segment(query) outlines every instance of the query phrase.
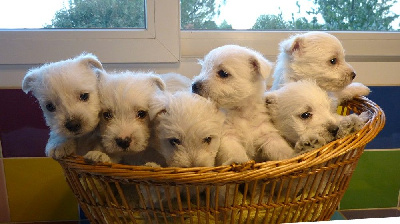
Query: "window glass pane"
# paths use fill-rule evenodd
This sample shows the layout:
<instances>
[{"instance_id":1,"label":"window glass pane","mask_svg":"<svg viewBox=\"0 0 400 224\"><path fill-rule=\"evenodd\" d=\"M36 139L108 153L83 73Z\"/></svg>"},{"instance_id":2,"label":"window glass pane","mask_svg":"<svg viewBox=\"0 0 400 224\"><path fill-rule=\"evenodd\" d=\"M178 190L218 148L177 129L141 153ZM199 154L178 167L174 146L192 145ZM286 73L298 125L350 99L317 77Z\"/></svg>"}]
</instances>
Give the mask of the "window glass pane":
<instances>
[{"instance_id":1,"label":"window glass pane","mask_svg":"<svg viewBox=\"0 0 400 224\"><path fill-rule=\"evenodd\" d=\"M278 0L189 0L181 0L181 29L228 29L273 30L321 30L344 31L399 31L400 27L400 3L395 0Z\"/></svg>"},{"instance_id":2,"label":"window glass pane","mask_svg":"<svg viewBox=\"0 0 400 224\"><path fill-rule=\"evenodd\" d=\"M145 11L145 0L7 0L0 0L0 29L49 28L62 28L73 29L96 28L146 28Z\"/></svg>"}]
</instances>

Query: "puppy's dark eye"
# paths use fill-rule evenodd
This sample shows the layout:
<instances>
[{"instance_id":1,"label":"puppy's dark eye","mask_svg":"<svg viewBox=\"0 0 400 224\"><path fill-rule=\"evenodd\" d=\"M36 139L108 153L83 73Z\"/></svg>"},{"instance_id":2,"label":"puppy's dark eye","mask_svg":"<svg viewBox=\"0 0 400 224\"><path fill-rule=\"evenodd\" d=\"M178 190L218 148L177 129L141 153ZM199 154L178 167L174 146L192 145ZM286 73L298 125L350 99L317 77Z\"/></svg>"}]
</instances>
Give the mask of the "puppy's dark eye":
<instances>
[{"instance_id":1,"label":"puppy's dark eye","mask_svg":"<svg viewBox=\"0 0 400 224\"><path fill-rule=\"evenodd\" d=\"M148 114L147 111L140 110L137 112L137 116L139 119L143 119L146 118L147 114Z\"/></svg>"},{"instance_id":2,"label":"puppy's dark eye","mask_svg":"<svg viewBox=\"0 0 400 224\"><path fill-rule=\"evenodd\" d=\"M211 143L212 139L212 137L207 137L203 139L203 142L209 144Z\"/></svg>"},{"instance_id":3,"label":"puppy's dark eye","mask_svg":"<svg viewBox=\"0 0 400 224\"><path fill-rule=\"evenodd\" d=\"M49 112L53 112L56 111L56 106L54 104L50 103L48 103L47 105L46 103L46 108Z\"/></svg>"},{"instance_id":4,"label":"puppy's dark eye","mask_svg":"<svg viewBox=\"0 0 400 224\"><path fill-rule=\"evenodd\" d=\"M80 94L80 100L85 102L89 100L89 93L84 93Z\"/></svg>"},{"instance_id":5,"label":"puppy's dark eye","mask_svg":"<svg viewBox=\"0 0 400 224\"><path fill-rule=\"evenodd\" d=\"M337 59L335 58L334 58L330 60L330 62L333 66L334 65L337 63Z\"/></svg>"},{"instance_id":6,"label":"puppy's dark eye","mask_svg":"<svg viewBox=\"0 0 400 224\"><path fill-rule=\"evenodd\" d=\"M103 112L103 116L106 121L107 119L107 121L112 119L113 117L112 113L109 111L105 111L107 112Z\"/></svg>"},{"instance_id":7,"label":"puppy's dark eye","mask_svg":"<svg viewBox=\"0 0 400 224\"><path fill-rule=\"evenodd\" d=\"M181 145L181 141L179 139L175 138L172 138L168 139L169 143L173 146Z\"/></svg>"},{"instance_id":8,"label":"puppy's dark eye","mask_svg":"<svg viewBox=\"0 0 400 224\"><path fill-rule=\"evenodd\" d=\"M300 115L301 119L308 119L312 117L312 114L308 112L305 112Z\"/></svg>"},{"instance_id":9,"label":"puppy's dark eye","mask_svg":"<svg viewBox=\"0 0 400 224\"><path fill-rule=\"evenodd\" d=\"M220 69L217 73L220 78L225 78L229 77L230 74L225 71L221 69L221 71Z\"/></svg>"}]
</instances>

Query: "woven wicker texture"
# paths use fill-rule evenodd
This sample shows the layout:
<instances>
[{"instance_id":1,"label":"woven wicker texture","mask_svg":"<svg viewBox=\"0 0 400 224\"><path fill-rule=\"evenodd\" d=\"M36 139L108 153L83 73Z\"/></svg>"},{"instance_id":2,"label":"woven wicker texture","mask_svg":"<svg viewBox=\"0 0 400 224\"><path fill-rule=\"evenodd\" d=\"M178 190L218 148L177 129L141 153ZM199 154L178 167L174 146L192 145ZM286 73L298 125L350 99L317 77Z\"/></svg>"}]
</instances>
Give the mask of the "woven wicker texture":
<instances>
[{"instance_id":1,"label":"woven wicker texture","mask_svg":"<svg viewBox=\"0 0 400 224\"><path fill-rule=\"evenodd\" d=\"M321 148L288 160L256 163L250 160L247 164L213 167L179 168L157 168L116 164L87 164L80 156L72 156L58 161L62 167L67 181L86 215L92 223L275 223L328 220L332 216L347 188L353 172L366 144L376 136L385 124L385 114L376 104L365 97L361 97L350 101L343 107L342 114L351 112L358 113L369 111L371 118L360 131L330 143Z\"/></svg>"}]
</instances>

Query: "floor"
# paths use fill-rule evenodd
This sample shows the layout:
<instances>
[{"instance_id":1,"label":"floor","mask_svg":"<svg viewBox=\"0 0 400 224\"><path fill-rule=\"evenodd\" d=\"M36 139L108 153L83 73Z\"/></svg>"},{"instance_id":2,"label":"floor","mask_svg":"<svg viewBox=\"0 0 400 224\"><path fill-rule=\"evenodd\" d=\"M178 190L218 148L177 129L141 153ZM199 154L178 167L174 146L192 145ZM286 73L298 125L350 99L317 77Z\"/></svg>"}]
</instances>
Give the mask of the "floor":
<instances>
[{"instance_id":1,"label":"floor","mask_svg":"<svg viewBox=\"0 0 400 224\"><path fill-rule=\"evenodd\" d=\"M348 210L344 210L336 211L333 216L331 220L350 220L355 219L376 218L396 217L400 217L400 207L396 207L398 208L394 208L372 209L364 209ZM85 220L80 220L82 221L64 221L42 222L32 222L17 223L20 224L35 224L33 223L40 224L89 224L89 221Z\"/></svg>"},{"instance_id":2,"label":"floor","mask_svg":"<svg viewBox=\"0 0 400 224\"><path fill-rule=\"evenodd\" d=\"M348 220L355 219L376 218L396 217L400 217L400 207L396 208L392 208L378 209L365 209L347 210L343 210L335 212L334 217L333 215L332 220Z\"/></svg>"}]
</instances>

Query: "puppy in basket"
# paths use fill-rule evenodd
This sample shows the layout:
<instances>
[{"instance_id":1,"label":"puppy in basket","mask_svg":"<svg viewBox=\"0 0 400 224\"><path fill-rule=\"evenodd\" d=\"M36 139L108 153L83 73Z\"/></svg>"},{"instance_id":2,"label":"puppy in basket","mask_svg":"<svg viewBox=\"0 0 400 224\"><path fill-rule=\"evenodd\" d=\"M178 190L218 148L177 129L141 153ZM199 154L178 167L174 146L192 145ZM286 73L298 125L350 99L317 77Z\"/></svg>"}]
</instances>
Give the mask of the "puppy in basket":
<instances>
[{"instance_id":1,"label":"puppy in basket","mask_svg":"<svg viewBox=\"0 0 400 224\"><path fill-rule=\"evenodd\" d=\"M368 113L363 113L359 116L355 114L344 116L339 115L331 108L332 104L332 99L328 96L327 92L320 88L314 80L300 80L300 81L288 83L284 85L279 89L274 91L266 92L265 97L266 106L271 116L272 121L281 134L290 144L294 148L295 156L317 149L332 141L358 131L363 127L368 120ZM328 185L331 171L325 171L322 169L315 174L315 181L309 181L306 186L306 179L288 178L286 182L282 181L284 191L280 192L281 197L287 195L286 190L290 191L289 196L293 198L302 190L306 193L317 193L322 194ZM270 187L267 187L267 196L270 192ZM288 188L290 180L292 187ZM320 165L327 166L327 162ZM275 189L279 189L278 185Z\"/></svg>"},{"instance_id":2,"label":"puppy in basket","mask_svg":"<svg viewBox=\"0 0 400 224\"><path fill-rule=\"evenodd\" d=\"M86 160L93 162L106 162L121 163L133 165L144 165L149 160L153 159L154 154L148 147L150 135L150 126L149 109L151 98L157 94L162 94L165 88L165 84L161 78L152 73L136 72L131 72L128 71L119 73L102 73L99 78L99 92L101 103L101 119L99 125L99 129L101 137L101 143L102 147L98 150L90 151L84 156Z\"/></svg>"},{"instance_id":3,"label":"puppy in basket","mask_svg":"<svg viewBox=\"0 0 400 224\"><path fill-rule=\"evenodd\" d=\"M339 115L331 108L332 104L332 100L324 90L320 88L314 80L302 80L295 82L287 83L277 90L265 93L265 98L266 106L271 116L272 121L281 134L289 143L294 149L297 155L322 146L332 141L358 131L363 127L368 119L368 115L364 113L359 116L355 114L344 116Z\"/></svg>"},{"instance_id":4,"label":"puppy in basket","mask_svg":"<svg viewBox=\"0 0 400 224\"><path fill-rule=\"evenodd\" d=\"M351 83L356 76L354 69L345 60L345 52L341 43L336 37L328 33L315 31L293 36L285 40L280 43L280 53L278 57L273 75L274 80L271 89L275 90L279 88L285 83L306 79L313 79L323 89L330 92L333 98L338 100L337 105L356 96L364 96L368 95L370 91L368 87L360 83Z\"/></svg>"},{"instance_id":5,"label":"puppy in basket","mask_svg":"<svg viewBox=\"0 0 400 224\"><path fill-rule=\"evenodd\" d=\"M291 156L293 151L289 144L280 135L278 131L272 124L263 100L263 95L265 91L265 80L270 74L272 64L259 53L253 50L243 47L235 45L226 45L212 50L204 58L200 63L202 66L200 74L194 78L192 86L192 91L215 102L222 110L226 112L227 120L225 123L224 132L221 142L221 146L217 156L217 165L229 165L233 163L244 163L251 159L258 161L275 160L279 160L287 158Z\"/></svg>"},{"instance_id":6,"label":"puppy in basket","mask_svg":"<svg viewBox=\"0 0 400 224\"><path fill-rule=\"evenodd\" d=\"M155 97L151 105L151 117L153 118L154 132L154 139L152 147L158 149L160 153L166 160L167 167L213 167L215 164L215 160L220 144L223 124L225 120L225 116L212 101L192 93L188 92L178 92L173 95L167 94L163 96Z\"/></svg>"},{"instance_id":7,"label":"puppy in basket","mask_svg":"<svg viewBox=\"0 0 400 224\"><path fill-rule=\"evenodd\" d=\"M150 105L150 115L153 125L153 132L151 144L151 148L157 149L165 160L168 167L213 167L215 164L215 160L220 144L225 116L212 101L190 92L185 92L177 92L173 95L167 92L165 95L159 95L154 98ZM165 198L165 188L161 189L157 188L163 196L161 202L157 203L158 199L155 187L150 187L150 191L146 191L142 186L142 194L145 194L144 198L148 198L152 200L146 202L149 207L152 202L157 206L163 203L163 198ZM169 191L171 199L176 198L176 190L172 187ZM183 188L180 189L182 197L186 197ZM196 194L196 191L190 191L190 195ZM147 192L153 192L149 196ZM152 166L158 166L156 163Z\"/></svg>"},{"instance_id":8,"label":"puppy in basket","mask_svg":"<svg viewBox=\"0 0 400 224\"><path fill-rule=\"evenodd\" d=\"M37 99L43 112L46 122L50 129L50 136L47 144L45 150L47 156L57 159L76 153L83 156L90 149L97 138L95 130L99 121L100 103L97 86L97 79L98 75L103 69L102 65L95 55L84 53L74 58L62 61L46 64L40 67L29 70L22 82L22 88L25 93L32 92L33 96Z\"/></svg>"}]
</instances>

